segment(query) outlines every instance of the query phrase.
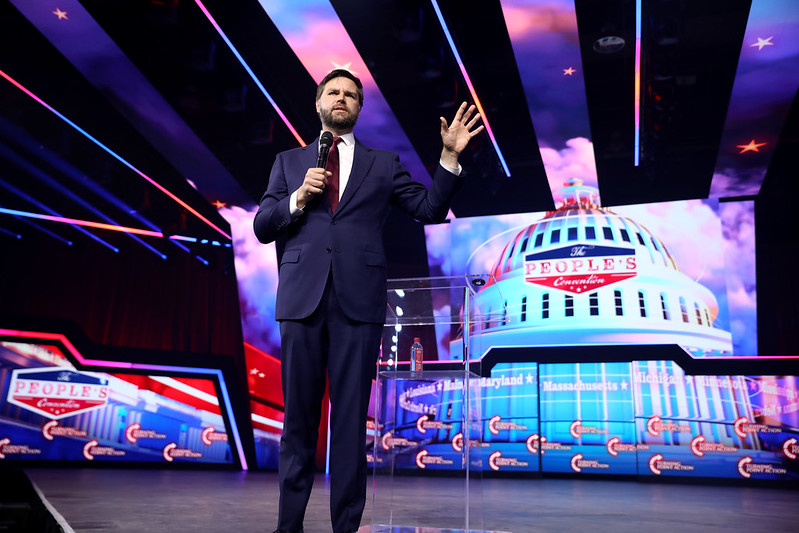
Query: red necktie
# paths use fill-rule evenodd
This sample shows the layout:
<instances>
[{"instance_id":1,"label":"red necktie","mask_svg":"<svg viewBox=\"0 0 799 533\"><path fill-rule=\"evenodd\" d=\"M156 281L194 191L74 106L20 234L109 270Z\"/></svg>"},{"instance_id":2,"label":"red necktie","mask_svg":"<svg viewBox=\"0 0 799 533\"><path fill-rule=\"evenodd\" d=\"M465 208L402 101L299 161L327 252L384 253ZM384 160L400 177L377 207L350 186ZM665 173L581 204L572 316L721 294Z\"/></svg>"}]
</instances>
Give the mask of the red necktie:
<instances>
[{"instance_id":1,"label":"red necktie","mask_svg":"<svg viewBox=\"0 0 799 533\"><path fill-rule=\"evenodd\" d=\"M334 213L339 203L339 154L337 146L341 139L340 137L334 137L334 143L331 147L329 152L326 166L326 170L330 171L333 175L328 179L327 188L329 202Z\"/></svg>"}]
</instances>

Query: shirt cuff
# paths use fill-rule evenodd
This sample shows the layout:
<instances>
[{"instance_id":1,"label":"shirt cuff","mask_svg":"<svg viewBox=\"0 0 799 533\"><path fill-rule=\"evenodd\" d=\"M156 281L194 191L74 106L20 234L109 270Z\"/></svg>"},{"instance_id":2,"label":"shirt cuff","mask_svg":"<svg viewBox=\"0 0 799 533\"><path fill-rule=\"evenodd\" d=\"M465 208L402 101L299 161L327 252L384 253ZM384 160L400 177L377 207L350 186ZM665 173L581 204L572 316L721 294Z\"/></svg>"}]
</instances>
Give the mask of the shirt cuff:
<instances>
[{"instance_id":1,"label":"shirt cuff","mask_svg":"<svg viewBox=\"0 0 799 533\"><path fill-rule=\"evenodd\" d=\"M457 167L453 167L446 164L441 160L440 159L440 164L444 169L457 176L458 176L462 173L462 167L459 162Z\"/></svg>"},{"instance_id":2,"label":"shirt cuff","mask_svg":"<svg viewBox=\"0 0 799 533\"><path fill-rule=\"evenodd\" d=\"M297 202L298 190L296 190L291 194L289 203L290 207L290 214L292 219L297 217L303 214L304 210L298 207L297 206Z\"/></svg>"}]
</instances>

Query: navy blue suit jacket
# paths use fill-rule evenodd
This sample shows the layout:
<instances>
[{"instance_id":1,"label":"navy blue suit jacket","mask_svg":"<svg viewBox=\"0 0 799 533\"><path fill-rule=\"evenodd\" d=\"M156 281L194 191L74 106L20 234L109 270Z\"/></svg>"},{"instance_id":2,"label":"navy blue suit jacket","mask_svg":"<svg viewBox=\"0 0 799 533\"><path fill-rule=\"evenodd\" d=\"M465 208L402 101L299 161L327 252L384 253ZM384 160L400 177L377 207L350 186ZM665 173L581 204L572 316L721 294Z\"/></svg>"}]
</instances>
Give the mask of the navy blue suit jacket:
<instances>
[{"instance_id":1,"label":"navy blue suit jacket","mask_svg":"<svg viewBox=\"0 0 799 533\"><path fill-rule=\"evenodd\" d=\"M318 139L309 145L278 154L270 175L268 186L254 219L255 236L263 243L275 241L279 268L279 280L276 303L276 320L296 320L308 317L317 308L330 272L341 307L350 319L365 322L384 322L386 313L386 261L382 239L383 227L393 204L421 222L441 222L445 219L460 178L438 165L430 190L413 180L395 153L371 148L356 141L353 164L350 177L334 214L323 193L305 206L304 214L292 220L289 203L290 195L301 186L308 168L317 166Z\"/></svg>"}]
</instances>

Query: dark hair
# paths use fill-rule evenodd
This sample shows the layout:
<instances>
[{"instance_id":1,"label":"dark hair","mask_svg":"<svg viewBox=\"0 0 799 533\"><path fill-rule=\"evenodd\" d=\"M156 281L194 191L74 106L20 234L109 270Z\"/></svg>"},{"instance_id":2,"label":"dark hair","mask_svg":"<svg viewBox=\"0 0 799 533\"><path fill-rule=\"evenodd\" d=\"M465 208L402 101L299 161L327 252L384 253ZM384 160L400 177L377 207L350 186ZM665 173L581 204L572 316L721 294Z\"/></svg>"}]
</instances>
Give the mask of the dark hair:
<instances>
[{"instance_id":1,"label":"dark hair","mask_svg":"<svg viewBox=\"0 0 799 533\"><path fill-rule=\"evenodd\" d=\"M319 84L317 88L316 100L320 99L325 86L330 80L340 77L348 78L353 81L357 88L357 92L359 101L359 107L362 107L363 103L363 86L361 80L348 70L344 69L334 69L327 74Z\"/></svg>"}]
</instances>

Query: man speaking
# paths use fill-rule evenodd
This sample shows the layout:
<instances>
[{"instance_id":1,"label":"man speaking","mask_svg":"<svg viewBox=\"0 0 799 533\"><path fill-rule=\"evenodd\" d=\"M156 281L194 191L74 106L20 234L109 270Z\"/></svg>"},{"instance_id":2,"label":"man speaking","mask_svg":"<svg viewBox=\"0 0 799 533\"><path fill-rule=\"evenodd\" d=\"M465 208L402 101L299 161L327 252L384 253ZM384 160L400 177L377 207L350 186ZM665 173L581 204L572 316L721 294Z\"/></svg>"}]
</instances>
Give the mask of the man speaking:
<instances>
[{"instance_id":1,"label":"man speaking","mask_svg":"<svg viewBox=\"0 0 799 533\"><path fill-rule=\"evenodd\" d=\"M473 137L483 130L474 106L461 105L451 123L440 117L440 132L443 145L441 157L430 189L413 180L395 153L371 148L360 143L352 134L364 100L362 82L348 70L331 70L317 87L316 106L322 125L321 137L310 145L280 153L274 162L267 188L254 219L254 233L263 244L275 241L279 268L276 311L281 337L281 372L285 412L279 455L280 502L277 533L301 531L315 473L315 453L327 372L329 379L330 415L330 505L333 533L358 531L366 499L366 420L372 384L386 310L386 261L382 239L383 227L392 204L422 222L436 223L444 220L459 182L460 166L457 158Z\"/></svg>"}]
</instances>

